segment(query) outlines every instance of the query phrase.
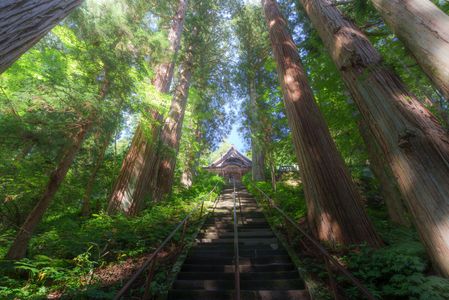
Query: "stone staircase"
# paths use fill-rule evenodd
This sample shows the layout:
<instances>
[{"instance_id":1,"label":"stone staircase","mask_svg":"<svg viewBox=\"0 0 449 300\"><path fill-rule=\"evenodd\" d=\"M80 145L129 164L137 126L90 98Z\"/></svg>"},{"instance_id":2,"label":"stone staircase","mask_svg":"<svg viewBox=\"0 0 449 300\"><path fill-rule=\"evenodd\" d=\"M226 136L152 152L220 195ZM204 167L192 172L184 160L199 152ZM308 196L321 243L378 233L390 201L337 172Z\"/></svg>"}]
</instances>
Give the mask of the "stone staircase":
<instances>
[{"instance_id":1,"label":"stone staircase","mask_svg":"<svg viewBox=\"0 0 449 300\"><path fill-rule=\"evenodd\" d=\"M300 277L288 254L274 235L261 210L254 199L243 187L238 187L237 193L238 233L239 247L240 295L242 300L285 300L305 300L310 298L305 288L304 282ZM233 212L233 188L228 188L223 190L222 194L212 215L206 221L196 241L196 245L192 247L169 293L168 298L178 300L235 299L234 233Z\"/></svg>"}]
</instances>

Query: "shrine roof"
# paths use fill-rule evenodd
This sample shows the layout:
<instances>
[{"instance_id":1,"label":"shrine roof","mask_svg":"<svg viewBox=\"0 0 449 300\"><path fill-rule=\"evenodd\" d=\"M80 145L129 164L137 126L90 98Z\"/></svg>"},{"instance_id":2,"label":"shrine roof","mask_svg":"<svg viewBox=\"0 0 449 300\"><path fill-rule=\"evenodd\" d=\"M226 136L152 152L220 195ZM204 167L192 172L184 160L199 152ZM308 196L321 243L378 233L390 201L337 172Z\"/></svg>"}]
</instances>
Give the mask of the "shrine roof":
<instances>
[{"instance_id":1,"label":"shrine roof","mask_svg":"<svg viewBox=\"0 0 449 300\"><path fill-rule=\"evenodd\" d=\"M210 166L206 167L206 169L211 169L222 168L229 165L236 165L240 167L249 168L251 168L252 164L251 160L249 160L246 156L241 153L233 146L231 146L231 148L223 155L212 163Z\"/></svg>"}]
</instances>

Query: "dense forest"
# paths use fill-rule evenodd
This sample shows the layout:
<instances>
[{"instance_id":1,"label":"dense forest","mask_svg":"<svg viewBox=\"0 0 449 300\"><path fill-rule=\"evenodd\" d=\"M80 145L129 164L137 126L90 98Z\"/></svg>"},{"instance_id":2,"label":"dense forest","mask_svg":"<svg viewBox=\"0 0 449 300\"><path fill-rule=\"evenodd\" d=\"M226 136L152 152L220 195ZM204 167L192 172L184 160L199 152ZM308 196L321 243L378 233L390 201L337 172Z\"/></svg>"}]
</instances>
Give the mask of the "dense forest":
<instances>
[{"instance_id":1,"label":"dense forest","mask_svg":"<svg viewBox=\"0 0 449 300\"><path fill-rule=\"evenodd\" d=\"M233 239L238 237L238 200L254 197L276 237L281 241L305 283L306 297L259 293L255 299L449 299L449 2L441 0L123 0L2 0L0 4L0 237L0 299L119 299L116 294L126 287L125 299L240 299L240 278L229 281L234 292L229 297L216 286L227 283L209 281L223 298L170 296L179 271L189 262L188 254L219 201L225 201L229 190L234 200ZM227 139L233 127L248 146L240 150L250 158L253 167L241 179L207 171L206 167L226 158L232 146ZM242 277L241 291L248 290L237 261L246 259L237 249L231 258Z\"/></svg>"}]
</instances>

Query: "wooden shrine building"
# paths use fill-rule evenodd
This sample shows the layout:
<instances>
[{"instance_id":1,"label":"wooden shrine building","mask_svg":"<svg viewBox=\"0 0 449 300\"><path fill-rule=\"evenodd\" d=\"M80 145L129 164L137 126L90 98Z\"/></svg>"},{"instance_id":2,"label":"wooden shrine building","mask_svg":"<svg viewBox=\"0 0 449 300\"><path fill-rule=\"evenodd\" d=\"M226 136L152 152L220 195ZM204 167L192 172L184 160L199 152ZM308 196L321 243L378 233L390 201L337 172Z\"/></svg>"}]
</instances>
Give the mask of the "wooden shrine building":
<instances>
[{"instance_id":1,"label":"wooden shrine building","mask_svg":"<svg viewBox=\"0 0 449 300\"><path fill-rule=\"evenodd\" d=\"M227 152L209 166L204 168L204 169L217 174L223 177L230 182L233 178L237 181L241 181L243 175L250 171L252 167L252 162L245 156L232 146Z\"/></svg>"}]
</instances>

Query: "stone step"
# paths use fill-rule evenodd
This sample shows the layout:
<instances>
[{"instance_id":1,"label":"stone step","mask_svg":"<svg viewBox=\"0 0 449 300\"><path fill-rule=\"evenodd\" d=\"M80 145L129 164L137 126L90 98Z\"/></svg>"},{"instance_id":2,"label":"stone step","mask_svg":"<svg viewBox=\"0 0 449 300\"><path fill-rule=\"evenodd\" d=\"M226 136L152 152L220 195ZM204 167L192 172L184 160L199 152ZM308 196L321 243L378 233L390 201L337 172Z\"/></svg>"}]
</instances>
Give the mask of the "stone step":
<instances>
[{"instance_id":1,"label":"stone step","mask_svg":"<svg viewBox=\"0 0 449 300\"><path fill-rule=\"evenodd\" d=\"M189 251L189 256L209 256L213 255L218 256L234 256L234 248L230 249L214 248L216 249L194 247ZM283 255L288 255L286 251L281 248L276 250L270 249L255 249L252 247L249 249L239 249L240 256L245 257L257 257L262 256Z\"/></svg>"},{"instance_id":2,"label":"stone step","mask_svg":"<svg viewBox=\"0 0 449 300\"><path fill-rule=\"evenodd\" d=\"M241 290L240 294L240 298L244 300L309 300L310 298L306 290L302 290L271 291L265 290L254 291L248 290ZM218 291L196 290L171 290L168 296L168 300L231 300L236 299L234 291Z\"/></svg>"},{"instance_id":3,"label":"stone step","mask_svg":"<svg viewBox=\"0 0 449 300\"><path fill-rule=\"evenodd\" d=\"M283 264L278 264L256 265L240 265L239 268L240 272L274 272L289 271L293 271L297 269L293 264L289 263L285 263ZM181 271L186 272L216 272L233 273L235 269L233 264L231 265L206 265L188 264L184 264L181 269Z\"/></svg>"},{"instance_id":4,"label":"stone step","mask_svg":"<svg viewBox=\"0 0 449 300\"><path fill-rule=\"evenodd\" d=\"M266 238L252 237L254 238L248 237L246 237L242 238L238 238L239 244L248 245L269 244L269 245L274 244L278 245L278 240L275 238ZM229 243L234 244L234 238L221 238L215 239L199 238L195 240L200 243L211 243L224 244Z\"/></svg>"},{"instance_id":5,"label":"stone step","mask_svg":"<svg viewBox=\"0 0 449 300\"><path fill-rule=\"evenodd\" d=\"M304 283L286 251L282 247L272 231L261 208L259 208L255 200L243 188L239 188L236 211L238 218L239 265L241 293L241 300L309 300L308 294L304 289ZM177 277L167 299L186 300L190 299L205 300L235 299L235 294L233 290L235 286L234 245L234 203L232 195L233 189L226 189L227 194L222 196L211 217L206 220Z\"/></svg>"},{"instance_id":6,"label":"stone step","mask_svg":"<svg viewBox=\"0 0 449 300\"><path fill-rule=\"evenodd\" d=\"M238 235L239 239L246 238L255 238L259 237L268 238L274 238L274 236L273 232L268 230L263 230L265 231L252 231L238 232ZM223 232L219 233L215 232L204 232L199 234L197 238L204 239L216 239L229 238L233 238L234 236L234 232L228 231L227 232Z\"/></svg>"},{"instance_id":7,"label":"stone step","mask_svg":"<svg viewBox=\"0 0 449 300\"><path fill-rule=\"evenodd\" d=\"M241 280L269 280L273 278L280 279L298 279L298 273L295 269L295 271L266 272L248 272L240 273ZM180 272L177 277L177 279L184 280L204 279L211 280L234 280L235 273L211 272Z\"/></svg>"},{"instance_id":8,"label":"stone step","mask_svg":"<svg viewBox=\"0 0 449 300\"><path fill-rule=\"evenodd\" d=\"M276 280L270 279L272 280L240 280L240 288L243 290L257 290L261 289L278 290L304 289L304 285L302 281L298 279L288 279ZM191 289L196 290L200 289L205 290L232 290L235 285L234 280L176 280L173 285L173 289Z\"/></svg>"},{"instance_id":9,"label":"stone step","mask_svg":"<svg viewBox=\"0 0 449 300\"><path fill-rule=\"evenodd\" d=\"M229 242L227 243L197 243L193 248L193 249L214 250L220 249L225 250L234 250L234 243ZM282 249L282 248L279 243L273 244L266 244L250 245L239 243L239 250L275 250Z\"/></svg>"},{"instance_id":10,"label":"stone step","mask_svg":"<svg viewBox=\"0 0 449 300\"><path fill-rule=\"evenodd\" d=\"M233 264L234 260L234 256L219 256L221 257L213 256L188 256L185 261L185 263L190 264L195 264L218 265L222 265ZM291 263L290 256L272 256L250 257L245 257L239 256L239 265L250 265L280 263Z\"/></svg>"}]
</instances>

